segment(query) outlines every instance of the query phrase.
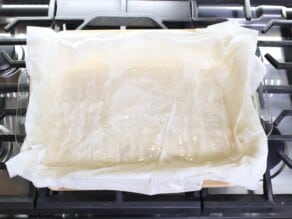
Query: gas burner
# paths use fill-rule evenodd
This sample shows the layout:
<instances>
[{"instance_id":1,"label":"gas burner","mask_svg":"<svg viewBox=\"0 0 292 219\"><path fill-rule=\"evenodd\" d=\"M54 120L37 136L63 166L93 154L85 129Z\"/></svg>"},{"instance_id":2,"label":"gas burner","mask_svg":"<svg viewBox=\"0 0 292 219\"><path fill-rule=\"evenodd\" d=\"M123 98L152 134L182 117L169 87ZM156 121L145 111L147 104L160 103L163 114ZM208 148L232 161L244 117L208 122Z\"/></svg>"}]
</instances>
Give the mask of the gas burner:
<instances>
[{"instance_id":1,"label":"gas burner","mask_svg":"<svg viewBox=\"0 0 292 219\"><path fill-rule=\"evenodd\" d=\"M286 145L283 141L275 140L269 140L268 143L268 163L267 165L271 172L271 178L273 178L280 174L283 169L285 165L283 161L281 159L279 155L278 156L279 151L285 151L287 150ZM281 135L281 134L277 128L273 128L272 135Z\"/></svg>"}]
</instances>

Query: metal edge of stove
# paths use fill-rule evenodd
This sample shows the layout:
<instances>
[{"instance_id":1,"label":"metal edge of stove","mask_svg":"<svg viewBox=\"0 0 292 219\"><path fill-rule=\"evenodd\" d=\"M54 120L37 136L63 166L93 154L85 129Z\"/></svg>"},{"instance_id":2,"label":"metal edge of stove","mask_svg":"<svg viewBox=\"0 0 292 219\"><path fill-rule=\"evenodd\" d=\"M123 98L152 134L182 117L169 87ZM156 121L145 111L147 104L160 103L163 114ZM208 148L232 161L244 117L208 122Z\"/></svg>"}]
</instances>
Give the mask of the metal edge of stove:
<instances>
[{"instance_id":1,"label":"metal edge of stove","mask_svg":"<svg viewBox=\"0 0 292 219\"><path fill-rule=\"evenodd\" d=\"M292 212L290 208L292 201L292 195L273 195L269 173L266 173L265 182L268 186L264 187L264 195L256 195L249 191L247 195L235 194L213 194L206 189L198 192L175 195L161 196L155 196L151 197L119 192L91 192L87 193L77 192L52 192L47 189L40 189L36 190L31 187L32 191L26 198L30 197L30 210L26 211L20 207L22 213L30 212L27 215L53 215L63 217L79 216L110 215L115 215L174 216L178 217L191 216L229 218L235 216L238 218L262 217L269 218L281 217L282 218L289 218ZM285 7L280 6L272 9L272 8L261 6L251 8L252 21L246 21L246 12L242 6L231 7L226 11L226 7L218 7L222 16L221 19L212 18L210 14L208 18L201 18L204 14L204 7L199 5L197 12L190 12L194 10L192 6L187 14L187 19L176 22L170 21L166 23L163 19L152 19L154 22L138 20L147 27L158 27L158 23L164 22L165 27L176 27L181 25L184 27L200 27L225 20L232 9L238 17L236 20L242 25L255 29L263 29L266 25L266 23L274 19L283 20L283 11ZM71 17L58 15L54 12L55 17L42 17L38 24L46 26L50 26L58 30L67 28L66 22L72 22ZM80 20L86 20L88 25L94 28L102 28L109 23L111 28L115 27L126 26L129 21L125 19L122 26L121 23L115 24L109 15L111 13L101 13L103 18L108 19L105 23L100 24L94 17L87 18L80 16L78 25L72 26L75 28L80 28ZM11 31L12 37L19 25L37 21L38 17L34 17L34 19L26 18L18 18L6 29ZM268 93L292 93L289 85L279 85L285 87L277 87L272 84L267 84L266 86ZM13 199L8 202L0 199L0 215L4 210L8 213L17 213L13 204ZM259 46L266 47L271 45L276 46L288 46L292 44L289 40L282 43L280 41L270 42L270 39L259 40ZM123 16L127 18L128 8L127 2L136 2L134 1L120 1L122 6L120 14L113 17L116 18ZM25 39L12 39L0 40L0 45L8 44L25 44ZM18 68L25 67L24 61L15 61L6 56L6 60L10 65ZM272 136L272 140L287 141L291 141L291 137L288 133L284 138L278 135ZM0 141L14 141L14 135L1 135ZM8 90L11 91L17 91L18 87L14 84L10 84ZM132 14L130 24L135 24L135 14ZM7 85L1 85L0 89L3 93L7 89ZM272 25L289 26L289 23L282 24L277 22ZM289 159L284 156L285 164L289 164ZM165 1L164 3L176 3L178 1ZM280 65L273 65L277 68L284 68ZM10 206L11 209L3 209L5 206ZM287 70L292 67L283 65ZM193 5L188 3L193 1L187 1L188 7ZM214 9L214 16L219 12ZM140 18L147 18L144 13ZM274 121L281 121L278 116ZM157 17L156 16L152 15L149 19ZM268 59L267 65L272 61ZM126 2L126 7L121 3ZM206 11L211 6L206 6ZM222 10L228 14L222 14ZM156 20L160 20L162 22L155 22ZM192 15L199 15L199 18ZM87 25L82 25L82 29ZM95 193L97 197L92 197ZM286 113L284 116L291 115ZM274 30L273 26L270 31ZM24 85L24 90L27 89Z\"/></svg>"}]
</instances>

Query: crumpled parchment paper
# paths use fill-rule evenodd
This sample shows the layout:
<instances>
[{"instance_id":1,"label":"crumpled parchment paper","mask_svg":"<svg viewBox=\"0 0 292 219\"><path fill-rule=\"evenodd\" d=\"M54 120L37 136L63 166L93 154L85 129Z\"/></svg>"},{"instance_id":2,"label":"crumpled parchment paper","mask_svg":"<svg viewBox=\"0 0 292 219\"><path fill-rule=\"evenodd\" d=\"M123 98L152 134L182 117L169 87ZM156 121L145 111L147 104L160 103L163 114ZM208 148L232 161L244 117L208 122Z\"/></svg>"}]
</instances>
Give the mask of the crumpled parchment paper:
<instances>
[{"instance_id":1,"label":"crumpled parchment paper","mask_svg":"<svg viewBox=\"0 0 292 219\"><path fill-rule=\"evenodd\" d=\"M200 189L204 180L216 180L223 181L255 190L265 170L267 153L267 140L251 97L265 75L265 67L255 54L257 41L257 31L242 28L231 22L227 22L194 31L186 30L67 31L56 33L50 29L34 27L29 27L27 31L27 51L26 62L31 84L30 100L26 118L26 128L27 136L20 153L6 163L10 176L19 175L31 181L38 187L51 187L56 189L99 190L118 190L149 194L182 192Z\"/></svg>"}]
</instances>

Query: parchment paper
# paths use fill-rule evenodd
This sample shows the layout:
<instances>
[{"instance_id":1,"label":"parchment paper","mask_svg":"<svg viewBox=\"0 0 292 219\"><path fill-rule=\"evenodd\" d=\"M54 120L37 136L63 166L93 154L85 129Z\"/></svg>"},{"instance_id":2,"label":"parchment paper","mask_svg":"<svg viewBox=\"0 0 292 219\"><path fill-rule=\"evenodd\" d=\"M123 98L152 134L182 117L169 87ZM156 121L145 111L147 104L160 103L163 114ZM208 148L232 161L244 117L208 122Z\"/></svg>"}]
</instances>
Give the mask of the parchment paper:
<instances>
[{"instance_id":1,"label":"parchment paper","mask_svg":"<svg viewBox=\"0 0 292 219\"><path fill-rule=\"evenodd\" d=\"M31 84L30 100L26 118L26 128L27 136L20 153L6 163L10 176L19 175L31 181L38 187L50 187L58 189L97 190L118 190L149 194L182 192L200 189L204 180L218 180L255 190L265 170L267 153L267 140L251 98L265 73L265 67L255 54L257 41L257 32L239 27L235 23L227 22L194 31L184 30L67 31L56 33L50 29L34 27L29 27L27 31L27 51L26 62Z\"/></svg>"}]
</instances>

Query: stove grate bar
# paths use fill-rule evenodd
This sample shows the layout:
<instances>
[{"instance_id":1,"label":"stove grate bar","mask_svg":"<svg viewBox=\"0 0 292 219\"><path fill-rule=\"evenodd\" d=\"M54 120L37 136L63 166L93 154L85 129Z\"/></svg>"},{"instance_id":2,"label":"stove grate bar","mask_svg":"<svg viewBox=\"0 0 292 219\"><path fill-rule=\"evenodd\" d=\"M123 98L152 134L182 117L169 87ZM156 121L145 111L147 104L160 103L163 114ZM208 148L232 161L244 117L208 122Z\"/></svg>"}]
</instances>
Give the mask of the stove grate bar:
<instances>
[{"instance_id":1,"label":"stove grate bar","mask_svg":"<svg viewBox=\"0 0 292 219\"><path fill-rule=\"evenodd\" d=\"M288 40L276 41L269 41L263 40L265 41L259 40L258 42L258 46L261 47L292 47L292 40ZM0 46L1 44L1 39L0 41ZM5 45L4 43L3 45Z\"/></svg>"},{"instance_id":2,"label":"stove grate bar","mask_svg":"<svg viewBox=\"0 0 292 219\"><path fill-rule=\"evenodd\" d=\"M24 116L26 113L26 109L24 108L21 108L17 109L6 109L0 110L0 120L4 119L7 116L16 116L18 114Z\"/></svg>"},{"instance_id":3,"label":"stove grate bar","mask_svg":"<svg viewBox=\"0 0 292 219\"><path fill-rule=\"evenodd\" d=\"M263 186L264 196L268 201L273 202L273 192L271 178L270 171L268 167L268 165L265 173L263 176Z\"/></svg>"},{"instance_id":4,"label":"stove grate bar","mask_svg":"<svg viewBox=\"0 0 292 219\"><path fill-rule=\"evenodd\" d=\"M278 154L285 164L291 169L292 169L292 159L290 158L289 157L285 152L280 150L279 152L278 150Z\"/></svg>"},{"instance_id":5,"label":"stove grate bar","mask_svg":"<svg viewBox=\"0 0 292 219\"><path fill-rule=\"evenodd\" d=\"M18 38L12 37L10 38L0 38L0 45L26 45L26 39L22 38Z\"/></svg>"},{"instance_id":6,"label":"stove grate bar","mask_svg":"<svg viewBox=\"0 0 292 219\"><path fill-rule=\"evenodd\" d=\"M18 92L18 90L27 91L28 93L29 89L29 84L25 84L9 83L0 83L0 93L5 93Z\"/></svg>"},{"instance_id":7,"label":"stove grate bar","mask_svg":"<svg viewBox=\"0 0 292 219\"><path fill-rule=\"evenodd\" d=\"M18 135L12 134L8 134L6 135L0 135L0 142L15 142L15 141L19 142L23 142L25 138L25 135Z\"/></svg>"},{"instance_id":8,"label":"stove grate bar","mask_svg":"<svg viewBox=\"0 0 292 219\"><path fill-rule=\"evenodd\" d=\"M275 59L272 55L268 54L266 54L265 57L276 69L280 69L287 70L292 69L292 62L280 62Z\"/></svg>"},{"instance_id":9,"label":"stove grate bar","mask_svg":"<svg viewBox=\"0 0 292 219\"><path fill-rule=\"evenodd\" d=\"M292 24L292 20L277 19L273 19L269 21L266 26L262 29L262 33L266 33L274 26L282 26L280 27L287 26L291 26Z\"/></svg>"},{"instance_id":10,"label":"stove grate bar","mask_svg":"<svg viewBox=\"0 0 292 219\"><path fill-rule=\"evenodd\" d=\"M6 63L11 67L20 68L24 68L26 67L25 62L24 60L13 60L12 58L6 51L2 50L3 51L0 51L1 56L5 59Z\"/></svg>"},{"instance_id":11,"label":"stove grate bar","mask_svg":"<svg viewBox=\"0 0 292 219\"><path fill-rule=\"evenodd\" d=\"M283 110L278 116L275 120L274 123L275 126L278 126L284 118L288 116L292 116L292 110Z\"/></svg>"},{"instance_id":12,"label":"stove grate bar","mask_svg":"<svg viewBox=\"0 0 292 219\"><path fill-rule=\"evenodd\" d=\"M52 18L46 17L23 17L19 18L16 18L14 19L4 27L5 31L9 32L13 32L19 24L24 24L42 26L50 26L53 20Z\"/></svg>"},{"instance_id":13,"label":"stove grate bar","mask_svg":"<svg viewBox=\"0 0 292 219\"><path fill-rule=\"evenodd\" d=\"M292 135L270 135L269 137L268 135L268 140L279 141L288 142L292 142Z\"/></svg>"},{"instance_id":14,"label":"stove grate bar","mask_svg":"<svg viewBox=\"0 0 292 219\"><path fill-rule=\"evenodd\" d=\"M247 20L251 20L252 18L251 4L250 0L244 0L243 5L244 14L246 19Z\"/></svg>"},{"instance_id":15,"label":"stove grate bar","mask_svg":"<svg viewBox=\"0 0 292 219\"><path fill-rule=\"evenodd\" d=\"M292 94L292 85L264 85L263 88L267 93L284 94Z\"/></svg>"}]
</instances>

